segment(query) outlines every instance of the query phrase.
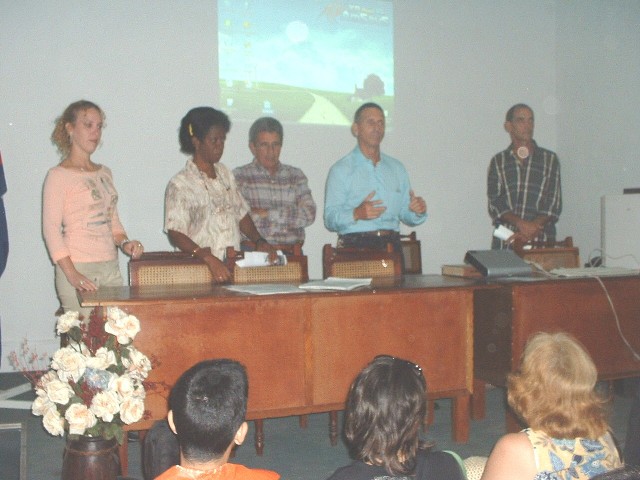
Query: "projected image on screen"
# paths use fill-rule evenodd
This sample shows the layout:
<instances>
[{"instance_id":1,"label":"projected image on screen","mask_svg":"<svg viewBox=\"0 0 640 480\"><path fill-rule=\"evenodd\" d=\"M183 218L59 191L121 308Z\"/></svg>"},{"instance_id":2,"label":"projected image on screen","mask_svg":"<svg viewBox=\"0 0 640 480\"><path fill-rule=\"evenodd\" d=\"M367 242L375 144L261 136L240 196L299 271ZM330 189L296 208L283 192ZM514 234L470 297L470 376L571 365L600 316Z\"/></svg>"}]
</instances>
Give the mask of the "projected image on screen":
<instances>
[{"instance_id":1,"label":"projected image on screen","mask_svg":"<svg viewBox=\"0 0 640 480\"><path fill-rule=\"evenodd\" d=\"M393 36L393 10L391 1L359 0L344 2L332 2L312 0L219 0L218 7L220 106L235 120L242 119L252 121L261 116L276 116L280 121L316 124L351 125L353 112L361 102L370 101L378 102L387 112L388 122L393 109L394 81Z\"/></svg>"}]
</instances>

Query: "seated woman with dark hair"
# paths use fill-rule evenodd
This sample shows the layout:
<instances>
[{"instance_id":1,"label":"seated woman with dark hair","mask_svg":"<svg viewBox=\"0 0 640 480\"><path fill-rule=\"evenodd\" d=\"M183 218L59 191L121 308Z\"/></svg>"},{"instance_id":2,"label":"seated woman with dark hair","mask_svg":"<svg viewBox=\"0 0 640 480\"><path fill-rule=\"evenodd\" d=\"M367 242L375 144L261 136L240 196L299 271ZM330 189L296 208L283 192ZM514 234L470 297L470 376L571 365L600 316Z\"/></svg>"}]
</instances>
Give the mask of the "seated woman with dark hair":
<instances>
[{"instance_id":1,"label":"seated woman with dark hair","mask_svg":"<svg viewBox=\"0 0 640 480\"><path fill-rule=\"evenodd\" d=\"M426 382L420 367L408 361L388 356L378 356L362 370L351 385L346 404L344 432L351 455L357 460L350 465L338 469L328 480L370 480L380 478L390 480L410 477L419 480L435 479L460 480L465 478L456 459L450 453L430 451L420 444L419 433L426 416Z\"/></svg>"},{"instance_id":2,"label":"seated woman with dark hair","mask_svg":"<svg viewBox=\"0 0 640 480\"><path fill-rule=\"evenodd\" d=\"M538 333L529 340L525 348L520 370L508 377L508 403L513 410L529 427L521 432L504 435L496 444L486 464L482 480L520 480L587 479L622 466L620 457L609 429L605 407L606 399L600 398L594 389L597 378L596 368L588 353L574 338L565 333Z\"/></svg>"}]
</instances>

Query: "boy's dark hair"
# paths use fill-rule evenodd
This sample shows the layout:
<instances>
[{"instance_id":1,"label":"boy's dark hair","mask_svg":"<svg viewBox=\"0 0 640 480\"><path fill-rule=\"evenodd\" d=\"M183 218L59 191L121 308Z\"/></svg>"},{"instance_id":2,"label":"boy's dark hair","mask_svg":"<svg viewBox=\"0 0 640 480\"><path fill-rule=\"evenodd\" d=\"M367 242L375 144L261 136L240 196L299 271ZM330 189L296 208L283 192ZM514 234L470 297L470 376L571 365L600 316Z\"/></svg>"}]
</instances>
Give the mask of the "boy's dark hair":
<instances>
[{"instance_id":1,"label":"boy's dark hair","mask_svg":"<svg viewBox=\"0 0 640 480\"><path fill-rule=\"evenodd\" d=\"M390 475L405 475L413 473L416 463L416 458L419 441L419 429L424 421L426 413L426 383L420 367L408 361L388 356L378 356L359 373L351 386L347 399L344 426L345 436L352 456L364 462L384 467Z\"/></svg>"},{"instance_id":2,"label":"boy's dark hair","mask_svg":"<svg viewBox=\"0 0 640 480\"><path fill-rule=\"evenodd\" d=\"M245 368L239 362L228 359L217 359L199 362L182 374L171 391L169 403L182 454L191 461L204 462L221 457L232 442L246 415L248 392L248 382Z\"/></svg>"},{"instance_id":3,"label":"boy's dark hair","mask_svg":"<svg viewBox=\"0 0 640 480\"><path fill-rule=\"evenodd\" d=\"M220 126L227 134L231 127L231 122L228 116L223 112L210 107L203 106L192 109L182 118L179 133L180 151L187 154L195 154L195 148L192 141L192 137L196 137L202 142L212 127Z\"/></svg>"}]
</instances>

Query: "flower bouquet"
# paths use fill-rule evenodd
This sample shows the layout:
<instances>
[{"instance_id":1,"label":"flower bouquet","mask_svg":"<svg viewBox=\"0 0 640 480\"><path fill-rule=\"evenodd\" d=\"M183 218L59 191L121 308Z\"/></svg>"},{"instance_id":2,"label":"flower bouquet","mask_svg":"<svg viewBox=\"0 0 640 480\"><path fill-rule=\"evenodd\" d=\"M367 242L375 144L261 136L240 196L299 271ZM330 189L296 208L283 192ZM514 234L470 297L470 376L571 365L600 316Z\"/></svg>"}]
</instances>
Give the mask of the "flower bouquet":
<instances>
[{"instance_id":1,"label":"flower bouquet","mask_svg":"<svg viewBox=\"0 0 640 480\"><path fill-rule=\"evenodd\" d=\"M143 383L152 367L149 359L131 344L141 327L137 318L115 307L108 307L106 321L96 315L91 315L88 323L82 323L77 312L68 312L60 316L57 323L57 334L66 334L68 343L53 355L50 369L38 381L35 389L37 396L32 405L34 415L43 416L43 427L52 435L61 436L66 432L71 436L81 435L109 439L115 438L121 445L124 437L123 425L133 423L141 419L144 413L145 390Z\"/></svg>"}]
</instances>

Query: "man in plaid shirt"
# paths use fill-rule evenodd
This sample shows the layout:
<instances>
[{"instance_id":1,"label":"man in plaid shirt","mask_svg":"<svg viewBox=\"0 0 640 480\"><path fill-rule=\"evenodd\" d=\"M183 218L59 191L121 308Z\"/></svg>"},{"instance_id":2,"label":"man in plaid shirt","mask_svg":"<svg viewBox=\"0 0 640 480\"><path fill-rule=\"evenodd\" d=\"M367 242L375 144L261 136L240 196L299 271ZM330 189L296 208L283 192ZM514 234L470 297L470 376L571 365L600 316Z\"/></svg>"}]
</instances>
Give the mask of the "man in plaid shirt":
<instances>
[{"instance_id":1,"label":"man in plaid shirt","mask_svg":"<svg viewBox=\"0 0 640 480\"><path fill-rule=\"evenodd\" d=\"M300 169L280 163L279 157L282 149L283 133L282 125L276 118L262 117L255 121L249 130L249 147L254 157L252 163L236 168L233 172L239 189L251 207L250 214L260 234L272 245L303 243L305 238L304 228L314 223L316 212L316 205L312 197L307 178Z\"/></svg>"},{"instance_id":2,"label":"man in plaid shirt","mask_svg":"<svg viewBox=\"0 0 640 480\"><path fill-rule=\"evenodd\" d=\"M494 237L492 243L492 249L506 248L516 239L524 243L532 241L555 242L556 230L555 225L562 210L560 168L560 163L555 153L538 146L533 139L534 117L532 109L524 104L516 104L508 110L504 127L511 137L511 145L505 150L495 155L491 160L488 171L487 189L489 213L495 224L503 224L516 233L510 239L504 241Z\"/></svg>"}]
</instances>

